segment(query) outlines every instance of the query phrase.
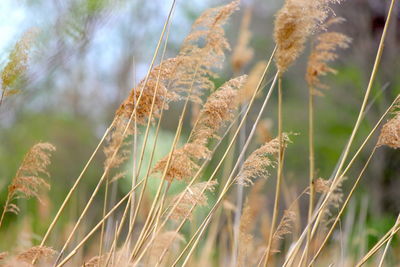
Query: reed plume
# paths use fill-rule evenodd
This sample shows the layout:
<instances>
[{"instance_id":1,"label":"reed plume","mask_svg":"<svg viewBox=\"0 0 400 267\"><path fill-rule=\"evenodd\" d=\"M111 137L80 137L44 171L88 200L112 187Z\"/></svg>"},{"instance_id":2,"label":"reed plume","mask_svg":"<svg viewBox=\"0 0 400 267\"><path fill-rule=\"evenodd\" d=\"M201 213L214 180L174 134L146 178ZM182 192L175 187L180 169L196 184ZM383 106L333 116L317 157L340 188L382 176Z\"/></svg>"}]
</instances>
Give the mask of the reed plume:
<instances>
[{"instance_id":1,"label":"reed plume","mask_svg":"<svg viewBox=\"0 0 400 267\"><path fill-rule=\"evenodd\" d=\"M185 180L193 176L199 167L199 161L207 159L211 156L211 152L207 146L211 139L218 139L218 132L223 128L225 124L232 120L234 114L238 107L238 98L237 100L238 91L243 85L246 79L245 75L230 80L224 84L208 98L203 108L200 112L198 121L192 130L193 134L188 143L174 151L165 178L166 180L171 182L175 179L180 180ZM169 156L167 155L156 163L152 171L154 173L158 172L162 173L166 166Z\"/></svg>"},{"instance_id":2,"label":"reed plume","mask_svg":"<svg viewBox=\"0 0 400 267\"><path fill-rule=\"evenodd\" d=\"M210 95L200 113L198 123L193 129L193 134L191 140L192 143L206 144L208 140L214 138L218 139L218 132L225 125L232 120L238 105L243 99L239 98L238 95L247 79L247 75L243 75L232 79L223 84L217 91Z\"/></svg>"},{"instance_id":3,"label":"reed plume","mask_svg":"<svg viewBox=\"0 0 400 267\"><path fill-rule=\"evenodd\" d=\"M347 178L348 177L341 176L339 180L332 185L324 180L319 180L327 185L330 185L329 191L331 192L329 196L328 201L322 212L325 224L327 225L332 219L329 218L332 216L332 210L336 210L339 209L341 202L342 204L344 194L343 191L342 187L343 183Z\"/></svg>"},{"instance_id":4,"label":"reed plume","mask_svg":"<svg viewBox=\"0 0 400 267\"><path fill-rule=\"evenodd\" d=\"M293 222L294 223L296 219L296 214L294 211L290 210L285 210L280 222L277 227L276 231L273 235L273 244L274 250L273 248L272 252L279 252L278 248L278 244L280 240L284 239L284 236L292 233Z\"/></svg>"},{"instance_id":5,"label":"reed plume","mask_svg":"<svg viewBox=\"0 0 400 267\"><path fill-rule=\"evenodd\" d=\"M174 197L171 203L174 205L180 198L179 203L173 211L171 215L171 219L175 220L184 219L190 219L192 215L192 211L193 211L192 207L199 206L206 206L208 203L208 199L205 193L207 191L213 191L218 183L215 181L211 181L207 182L201 182L194 184L180 194Z\"/></svg>"},{"instance_id":6,"label":"reed plume","mask_svg":"<svg viewBox=\"0 0 400 267\"><path fill-rule=\"evenodd\" d=\"M317 193L328 193L328 192L330 188L331 182L330 180L326 180L322 178L318 178L313 181L314 188Z\"/></svg>"},{"instance_id":7,"label":"reed plume","mask_svg":"<svg viewBox=\"0 0 400 267\"><path fill-rule=\"evenodd\" d=\"M2 71L0 76L1 78L1 83L0 85L2 92L0 100L0 105L5 97L15 94L19 93L21 91L19 89L13 88L17 80L21 78L26 71L28 66L29 55L29 51L32 45L33 40L36 34L36 30L29 30L24 33L22 37L15 45L8 58L8 62Z\"/></svg>"},{"instance_id":8,"label":"reed plume","mask_svg":"<svg viewBox=\"0 0 400 267\"><path fill-rule=\"evenodd\" d=\"M178 56L184 58L185 64L183 71L191 78L187 79L181 79L181 83L190 85L198 89L191 93L193 101L202 102L200 97L207 90L214 91L214 84L209 78L211 77L216 78L215 69L221 68L225 58L225 51L230 50L230 46L225 36L225 32L223 27L234 11L238 9L239 1L234 1L226 5L213 8L207 10L200 15L192 25L191 33L184 39L180 52Z\"/></svg>"},{"instance_id":9,"label":"reed plume","mask_svg":"<svg viewBox=\"0 0 400 267\"><path fill-rule=\"evenodd\" d=\"M30 264L34 258L37 259L44 260L48 260L57 253L55 250L49 247L43 246L34 246L36 247L32 247L27 250L23 252L18 254L16 257L17 260L23 262L28 263Z\"/></svg>"},{"instance_id":10,"label":"reed plume","mask_svg":"<svg viewBox=\"0 0 400 267\"><path fill-rule=\"evenodd\" d=\"M335 51L338 47L344 49L348 47L352 39L342 33L336 32L324 32L319 34L316 38L316 42L310 55L308 63L306 76L306 80L310 87L313 88L313 93L316 94L321 93L316 89L325 89L330 88L326 85L320 81L320 76L323 76L329 73L336 74L337 72L336 70L328 66L328 62L334 61L338 56ZM324 29L328 28L330 25L340 23L345 20L341 18L333 18L329 20L322 26L320 26Z\"/></svg>"},{"instance_id":11,"label":"reed plume","mask_svg":"<svg viewBox=\"0 0 400 267\"><path fill-rule=\"evenodd\" d=\"M174 180L186 180L190 178L198 170L199 166L198 162L203 159L208 159L209 157L210 151L203 145L195 143L187 143L182 147L174 151L170 161L169 167L166 173L165 180L171 182ZM154 173L162 173L167 165L168 159L168 155L167 155L156 163L152 171Z\"/></svg>"},{"instance_id":12,"label":"reed plume","mask_svg":"<svg viewBox=\"0 0 400 267\"><path fill-rule=\"evenodd\" d=\"M391 119L382 127L380 135L378 141L377 146L381 146L385 145L390 147L396 149L400 148L400 113L397 112L393 118Z\"/></svg>"},{"instance_id":13,"label":"reed plume","mask_svg":"<svg viewBox=\"0 0 400 267\"><path fill-rule=\"evenodd\" d=\"M16 174L8 188L8 192L6 201L0 221L0 226L1 226L5 213L10 212L17 214L19 210L18 206L12 201L22 198L28 199L35 196L40 202L40 194L41 190L50 188L50 186L43 177L49 177L49 174L47 170L48 165L51 163L50 158L50 153L55 151L55 147L49 143L38 143L31 148L24 157L22 162Z\"/></svg>"},{"instance_id":14,"label":"reed plume","mask_svg":"<svg viewBox=\"0 0 400 267\"><path fill-rule=\"evenodd\" d=\"M268 170L269 166L270 167L274 168L277 164L276 160L272 159L271 156L277 156L279 149L279 140L280 139L276 138L266 143L251 153L244 163L239 173L236 178L236 182L243 185L248 186L254 184L253 180L258 177L263 177L268 178L270 174ZM284 145L285 147L290 140L287 134L284 134Z\"/></svg>"},{"instance_id":15,"label":"reed plume","mask_svg":"<svg viewBox=\"0 0 400 267\"><path fill-rule=\"evenodd\" d=\"M172 58L163 61L159 66L154 67L150 73L148 78L143 79L135 88L133 88L126 100L119 107L116 112L117 117L128 119L131 117L132 112L136 109L135 114L137 123L141 125L145 125L150 115L152 104L154 99L152 118L153 120L159 117L159 115L162 109L168 109L169 102L178 100L179 96L177 93L169 89L170 84L176 83L179 76L177 72L179 67L183 62L183 58Z\"/></svg>"},{"instance_id":16,"label":"reed plume","mask_svg":"<svg viewBox=\"0 0 400 267\"><path fill-rule=\"evenodd\" d=\"M274 38L277 45L277 50L275 55L275 59L279 72L282 73L288 69L304 50L305 43L309 36L315 32L318 27L322 24L328 15L330 3L339 3L339 0L286 0L284 5L278 12L275 19Z\"/></svg>"},{"instance_id":17,"label":"reed plume","mask_svg":"<svg viewBox=\"0 0 400 267\"><path fill-rule=\"evenodd\" d=\"M132 127L127 127L127 121L122 118L118 118L116 122L110 133L106 138L106 142L103 150L104 156L105 154L104 168L109 170L116 169L120 167L128 160L131 153L131 149L132 141L130 137L134 134L135 129ZM108 180L115 181L123 177L127 173L123 172L117 172L113 177ZM125 136L124 134L125 128L126 129Z\"/></svg>"}]
</instances>

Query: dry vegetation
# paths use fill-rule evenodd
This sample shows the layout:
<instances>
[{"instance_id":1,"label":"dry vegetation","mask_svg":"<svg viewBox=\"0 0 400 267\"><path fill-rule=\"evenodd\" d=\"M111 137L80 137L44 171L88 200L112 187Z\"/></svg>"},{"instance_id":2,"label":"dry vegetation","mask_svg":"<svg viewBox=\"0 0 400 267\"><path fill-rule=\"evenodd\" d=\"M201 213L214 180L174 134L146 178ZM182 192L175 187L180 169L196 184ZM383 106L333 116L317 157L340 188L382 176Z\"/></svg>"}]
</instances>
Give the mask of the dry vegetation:
<instances>
[{"instance_id":1,"label":"dry vegetation","mask_svg":"<svg viewBox=\"0 0 400 267\"><path fill-rule=\"evenodd\" d=\"M207 10L195 21L178 54L173 58L164 59L170 20L168 16L148 73L134 88L117 110L113 121L62 203L45 233L40 233L39 243L25 251L11 248L6 252L0 253L1 266L145 266L333 266L342 266L344 260L337 256L341 248L340 241L333 238L333 234L365 170L379 147L386 146L395 149L400 148L400 115L398 111L399 99L395 99L362 144L357 147L353 140L360 127L379 64L395 0L392 0L385 27L359 113L348 141L330 179L319 178L316 173L314 149L314 100L329 86L321 82L322 76L338 72L327 64L338 58L337 49L346 49L352 40L342 33L330 31L330 25L345 21L334 16L330 5L340 4L338 0L286 0L283 7L276 15L274 35L276 46L267 63L261 62L247 75L233 77L217 89L213 81L231 49L224 33L224 26L239 7L239 0ZM301 189L302 193L282 203L289 189L285 185L285 158L290 152L291 142L296 142L296 134L283 132L282 111L284 107L282 81L288 69L304 51L310 39L312 46L306 70L306 78L309 88L309 157L309 187ZM32 197L40 200L50 187L48 168L54 145L39 142L28 151L9 186L0 221L0 228L8 212L19 213L18 203ZM102 148L105 156L103 175L97 178L91 195L79 209L79 215L63 235L57 234L56 227L72 197L85 181L87 168L96 158ZM14 92L11 88L27 67L29 43L32 37L29 32L15 47L2 74L2 94L0 102ZM181 113L177 123L174 139L168 153L157 162L152 159L158 143L148 143L149 131L153 130L157 141L161 121L167 116L169 107L178 103ZM237 44L230 57L234 73L241 73L254 54L249 46L251 11L247 10L243 19ZM345 266L358 266L369 261L376 261L383 267L393 238L400 229L400 220L360 259L350 259ZM274 139L264 130L259 132L265 108L276 95L278 117L277 134ZM122 178L133 182L128 194L114 202L110 200L108 189L111 183L119 183ZM101 218L97 223L87 219L96 197L102 199L103 207L97 208ZM181 145L183 127L186 117L192 117L190 137ZM360 163L359 177L345 177L355 161ZM377 142L366 161L359 157L360 152L367 149L366 144ZM238 142L246 120L253 126L243 142ZM151 149L149 167L145 169L144 150ZM153 180L159 181L154 194L149 194L149 183ZM275 196L265 195L264 189L275 185ZM172 192L171 187L177 183L185 186L179 192ZM353 187L350 191L344 191L341 186L345 180ZM273 200L273 207L267 211L266 198ZM255 138L263 140L263 144L251 146ZM211 172L204 171L211 161L213 167ZM308 211L300 208L301 203L307 203ZM232 151L240 143L238 156ZM250 111L257 113L256 118L249 118ZM138 135L144 137L140 146L137 141ZM259 106L254 105L256 98L263 103ZM128 170L125 164L135 162ZM156 58L162 58L157 66ZM104 188L104 196L99 195ZM52 183L57 184L56 176Z\"/></svg>"}]
</instances>

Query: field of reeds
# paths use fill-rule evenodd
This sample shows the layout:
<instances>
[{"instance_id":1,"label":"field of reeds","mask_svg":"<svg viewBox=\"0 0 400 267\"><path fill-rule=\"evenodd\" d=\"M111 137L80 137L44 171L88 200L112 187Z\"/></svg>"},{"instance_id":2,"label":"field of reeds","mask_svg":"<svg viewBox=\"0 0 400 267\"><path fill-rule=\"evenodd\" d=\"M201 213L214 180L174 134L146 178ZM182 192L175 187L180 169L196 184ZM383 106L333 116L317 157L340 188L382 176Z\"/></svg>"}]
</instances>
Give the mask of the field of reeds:
<instances>
[{"instance_id":1,"label":"field of reeds","mask_svg":"<svg viewBox=\"0 0 400 267\"><path fill-rule=\"evenodd\" d=\"M263 38L269 38L272 45L260 47L257 31L252 30L253 17L257 14L257 2L251 5L239 1L212 3L191 19L191 29L174 22L183 13L179 6L189 4L174 0L162 2L162 15L156 20L157 37L138 41L122 50L116 64L127 67L117 75L113 68L99 67L104 59L95 51L87 68L81 68L91 40L101 43L111 36L96 37L91 31L110 17L118 17L111 10L120 1L91 1L57 3L58 13L55 26L58 38L51 43L45 29L30 27L1 56L0 143L0 266L348 266L399 266L400 195L399 172L400 122L399 57L393 48L399 42L399 6L396 0L384 1L385 11L374 28L371 49L360 41L360 34L346 32L357 20L347 20L345 0L288 0L273 2L279 6L272 19L259 22L271 25ZM139 64L127 53L138 46L146 49ZM358 52L364 60L365 75L360 74L352 56ZM33 89L37 86L58 88L63 83L64 93ZM94 75L90 67L100 71L90 84L84 77ZM101 79L105 72L114 77L114 84ZM130 31L141 30L138 25L125 25ZM114 101L107 107L104 103L114 97ZM179 39L176 49L169 47ZM78 48L69 44L79 42ZM97 96L104 89L103 98Z\"/></svg>"}]
</instances>

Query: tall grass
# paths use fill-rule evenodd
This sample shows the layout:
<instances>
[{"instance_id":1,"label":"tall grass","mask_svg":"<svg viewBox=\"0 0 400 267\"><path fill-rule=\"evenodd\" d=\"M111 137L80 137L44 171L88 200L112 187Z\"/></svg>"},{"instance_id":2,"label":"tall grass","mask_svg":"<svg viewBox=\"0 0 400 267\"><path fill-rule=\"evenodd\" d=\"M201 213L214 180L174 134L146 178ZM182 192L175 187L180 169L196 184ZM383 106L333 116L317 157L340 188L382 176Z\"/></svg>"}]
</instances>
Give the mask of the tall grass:
<instances>
[{"instance_id":1,"label":"tall grass","mask_svg":"<svg viewBox=\"0 0 400 267\"><path fill-rule=\"evenodd\" d=\"M225 36L224 26L239 7L239 0L206 10L199 16L175 57L165 58L176 1L172 2L146 76L132 90L116 111L112 121L64 199L37 245L23 252L12 249L0 255L0 260L7 266L73 266L78 263L83 266L325 266L335 265L360 266L375 258L380 266L385 266L395 234L400 230L398 218L390 230L360 259L336 256L343 245L332 237L363 175L381 146L400 148L400 133L399 96L391 103L353 155L354 140L365 117L366 109L379 67L396 0L392 0L367 87L352 131L330 179L318 178L316 173L315 130L315 98L323 96L323 90L328 87L321 80L323 76L338 72L327 64L339 57L335 50L350 46L351 39L343 34L330 31L329 26L345 20L336 17L331 10L332 5L340 4L340 0L286 0L276 16L273 36L276 44L264 63L258 63L248 76L242 73L254 54L249 46L251 10L246 11L231 61L235 75L217 88L214 82L231 48ZM284 165L291 157L290 145L297 139L284 117L286 87L283 81L290 67L304 51L309 40L312 46L306 70L309 99L308 106L298 112L308 113L308 161L309 175L306 188L300 188L301 194L292 197L285 178L291 171ZM35 197L39 199L49 184L41 177L48 175L49 153L56 149L49 143L39 143L28 152L10 185L0 221L0 228L7 212L18 212L17 199ZM79 207L79 217L62 236L56 228L73 196L88 177L86 172L102 149L105 155L104 168L83 207ZM24 38L16 47L2 75L3 84L0 105L10 93L10 86L26 68L27 55ZM259 126L273 97L277 97L277 122L276 137L267 139L263 144L255 144ZM168 150L162 158L157 159L156 154L164 140L160 139L161 123L167 121L176 129ZM130 190L114 203L109 196L111 188L123 180L131 181ZM178 118L169 117L168 108L174 106L181 111ZM361 165L357 177L346 177L349 170L357 168L356 161ZM100 219L93 223L88 214L95 209ZM353 185L348 193L341 187L345 179ZM184 129L187 123L192 126L186 139ZM274 196L267 195L266 187L274 188ZM271 210L266 209L266 199L273 201ZM101 208L93 205L99 197L103 203ZM371 151L365 152L367 144L375 142ZM368 155L366 162L359 158L362 152ZM309 206L307 211L301 208L302 204ZM373 139L381 128L378 140ZM105 195L99 194L104 187ZM382 254L375 256L380 249Z\"/></svg>"}]
</instances>

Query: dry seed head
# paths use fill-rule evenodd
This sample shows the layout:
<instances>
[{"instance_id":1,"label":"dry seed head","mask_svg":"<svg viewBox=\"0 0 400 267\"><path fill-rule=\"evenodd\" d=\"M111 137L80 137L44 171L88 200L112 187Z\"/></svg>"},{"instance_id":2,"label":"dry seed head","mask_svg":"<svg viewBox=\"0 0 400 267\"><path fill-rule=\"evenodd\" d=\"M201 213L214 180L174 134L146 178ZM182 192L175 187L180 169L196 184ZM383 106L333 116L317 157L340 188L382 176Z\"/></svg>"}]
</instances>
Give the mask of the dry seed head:
<instances>
[{"instance_id":1,"label":"dry seed head","mask_svg":"<svg viewBox=\"0 0 400 267\"><path fill-rule=\"evenodd\" d=\"M172 58L162 62L159 66L154 67L150 73L148 79L144 78L135 88L133 88L126 100L122 103L116 112L117 117L127 119L131 118L136 120L138 124L145 125L150 115L152 104L153 106L152 115L152 119L158 118L162 109L168 109L168 103L179 99L177 93L167 89L170 84L174 83L177 76L177 70L180 65L183 62L181 58ZM131 115L135 109L135 116Z\"/></svg>"},{"instance_id":2,"label":"dry seed head","mask_svg":"<svg viewBox=\"0 0 400 267\"><path fill-rule=\"evenodd\" d=\"M332 182L328 180L324 180L323 178L319 178L313 181L314 188L317 193L325 193L329 192L331 183Z\"/></svg>"},{"instance_id":3,"label":"dry seed head","mask_svg":"<svg viewBox=\"0 0 400 267\"><path fill-rule=\"evenodd\" d=\"M16 258L19 262L20 261L28 263L31 263L35 258L41 260L48 260L57 253L56 251L49 247L43 246L34 246L36 247L32 247L26 251L23 252L17 255Z\"/></svg>"},{"instance_id":4,"label":"dry seed head","mask_svg":"<svg viewBox=\"0 0 400 267\"><path fill-rule=\"evenodd\" d=\"M313 88L316 95L318 93L317 89L327 89L328 87L320 82L320 77L330 73L336 74L336 70L328 66L328 62L334 61L338 57L335 51L338 47L344 49L348 47L352 39L342 33L334 32L323 32L316 37L316 45L314 46L309 58L307 69L306 80L308 82L309 86ZM323 29L327 29L329 25L337 23L343 22L344 20L340 18L334 18L327 21L322 27Z\"/></svg>"},{"instance_id":5,"label":"dry seed head","mask_svg":"<svg viewBox=\"0 0 400 267\"><path fill-rule=\"evenodd\" d=\"M277 243L284 238L285 235L293 233L292 232L292 230L293 224L296 219L296 213L293 211L289 210L285 210L282 218L274 234L273 239L273 243L274 248L278 247ZM279 251L278 249L274 249L274 253Z\"/></svg>"},{"instance_id":6,"label":"dry seed head","mask_svg":"<svg viewBox=\"0 0 400 267\"><path fill-rule=\"evenodd\" d=\"M36 34L36 30L30 30L25 32L21 39L17 42L13 50L10 54L8 63L7 64L1 73L2 90L9 90L9 93L14 92L8 89L13 86L16 80L21 77L24 73L26 71L29 57L28 53L31 46L34 38Z\"/></svg>"},{"instance_id":7,"label":"dry seed head","mask_svg":"<svg viewBox=\"0 0 400 267\"><path fill-rule=\"evenodd\" d=\"M200 98L204 91L209 90L214 90L214 84L208 77L217 77L214 71L215 68L221 68L225 57L225 51L230 50L230 46L226 39L223 27L234 11L238 9L239 1L234 1L226 5L209 9L202 13L194 23L190 34L184 40L179 56L185 59L185 63L180 72L185 73L185 77L181 78L180 83L189 87L193 87L197 89L191 93L195 101L201 102Z\"/></svg>"},{"instance_id":8,"label":"dry seed head","mask_svg":"<svg viewBox=\"0 0 400 267\"><path fill-rule=\"evenodd\" d=\"M50 188L50 185L45 181L44 177L48 177L49 175L47 168L50 163L50 153L55 151L55 147L49 143L37 143L26 154L16 174L8 188L8 206L4 208L9 212L18 213L19 209L15 204L11 203L14 199L21 198L28 198L35 197L40 201L40 194L41 190Z\"/></svg>"},{"instance_id":9,"label":"dry seed head","mask_svg":"<svg viewBox=\"0 0 400 267\"><path fill-rule=\"evenodd\" d=\"M201 160L205 160L210 158L211 152L207 147L209 140L214 138L218 138L218 132L225 124L233 119L234 113L238 108L237 95L238 90L243 85L246 79L246 74L230 80L223 85L208 98L203 108L200 112L199 118L197 123L193 129L193 134L191 140L181 148L174 151L166 173L165 179L170 182L174 179L180 180L184 180L193 176L199 168L199 164ZM168 155L155 164L152 173L156 172L163 173L168 161Z\"/></svg>"},{"instance_id":10,"label":"dry seed head","mask_svg":"<svg viewBox=\"0 0 400 267\"><path fill-rule=\"evenodd\" d=\"M378 140L377 146L380 146L385 145L395 149L400 148L400 114L398 113L383 126Z\"/></svg>"},{"instance_id":11,"label":"dry seed head","mask_svg":"<svg viewBox=\"0 0 400 267\"><path fill-rule=\"evenodd\" d=\"M223 84L219 89L209 96L202 110L200 111L199 120L196 126L193 130L193 137L191 142L203 144L207 144L208 140L212 138L218 138L218 132L225 124L233 119L234 113L238 107L238 92L247 80L247 75L243 75L232 79Z\"/></svg>"},{"instance_id":12,"label":"dry seed head","mask_svg":"<svg viewBox=\"0 0 400 267\"><path fill-rule=\"evenodd\" d=\"M329 12L329 4L341 2L338 0L286 0L284 5L278 12L275 19L274 38L277 45L277 50L275 55L275 59L279 73L284 73L287 69L298 57L303 51L307 39L326 18Z\"/></svg>"},{"instance_id":13,"label":"dry seed head","mask_svg":"<svg viewBox=\"0 0 400 267\"><path fill-rule=\"evenodd\" d=\"M274 156L279 152L279 139L275 138L251 153L244 163L237 177L235 178L237 183L247 186L252 185L254 179L260 176L268 177L269 175L267 168L271 167L274 168L277 162L269 157ZM283 134L284 145L285 147L290 140L287 134Z\"/></svg>"},{"instance_id":14,"label":"dry seed head","mask_svg":"<svg viewBox=\"0 0 400 267\"><path fill-rule=\"evenodd\" d=\"M130 144L131 145L132 141L128 138L134 134L134 129L130 124L128 127L128 120L121 117L118 117L110 133L106 139L106 143L103 149L103 154L104 152L106 158L104 162L104 168L113 169L120 167L129 157L131 150ZM133 122L130 123L133 124Z\"/></svg>"},{"instance_id":15,"label":"dry seed head","mask_svg":"<svg viewBox=\"0 0 400 267\"><path fill-rule=\"evenodd\" d=\"M210 152L204 145L195 143L187 143L182 147L174 151L170 160L167 172L164 179L170 182L174 180L186 180L192 177L196 172L200 168L198 164L200 160L208 159ZM151 173L159 173L163 174L168 162L169 154L156 163Z\"/></svg>"},{"instance_id":16,"label":"dry seed head","mask_svg":"<svg viewBox=\"0 0 400 267\"><path fill-rule=\"evenodd\" d=\"M214 57L212 60L210 57L209 61L213 61L217 59L224 59L224 50L229 50L230 47L226 39L223 27L234 11L238 10L239 1L233 1L226 5L209 9L202 13L194 23L190 34L185 39L182 46L181 53L185 55L191 54L187 51L198 50L205 56L205 52L211 53ZM201 48L196 44L202 39L205 43Z\"/></svg>"},{"instance_id":17,"label":"dry seed head","mask_svg":"<svg viewBox=\"0 0 400 267\"><path fill-rule=\"evenodd\" d=\"M329 198L327 204L322 212L323 212L324 220L325 224L327 224L330 222L330 218L332 215L331 210L337 210L342 202L344 194L343 193L342 187L343 183L347 178L345 177L341 177L338 181L331 185L330 186L329 190L331 193Z\"/></svg>"},{"instance_id":18,"label":"dry seed head","mask_svg":"<svg viewBox=\"0 0 400 267\"><path fill-rule=\"evenodd\" d=\"M213 191L218 182L214 181L210 181L208 182L202 182L194 184L184 191L178 195L174 197L171 203L173 205L180 199L181 199L176 207L173 211L171 215L171 219L175 220L186 219L191 219L192 211L193 211L193 207L198 206L207 206L208 199L206 195L206 191Z\"/></svg>"}]
</instances>

